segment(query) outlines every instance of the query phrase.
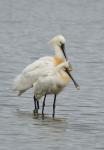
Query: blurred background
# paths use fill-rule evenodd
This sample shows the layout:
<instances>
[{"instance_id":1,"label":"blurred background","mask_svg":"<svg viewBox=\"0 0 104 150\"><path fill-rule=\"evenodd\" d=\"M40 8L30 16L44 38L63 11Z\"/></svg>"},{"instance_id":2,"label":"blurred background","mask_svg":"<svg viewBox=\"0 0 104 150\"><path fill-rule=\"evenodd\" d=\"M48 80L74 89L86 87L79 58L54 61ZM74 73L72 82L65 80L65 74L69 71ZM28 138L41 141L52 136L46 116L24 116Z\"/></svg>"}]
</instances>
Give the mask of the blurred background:
<instances>
[{"instance_id":1,"label":"blurred background","mask_svg":"<svg viewBox=\"0 0 104 150\"><path fill-rule=\"evenodd\" d=\"M104 1L102 0L46 0L42 1L34 0L0 0L0 150L15 150L13 149L22 150L57 150L55 149L66 150L99 150L104 149ZM48 43L51 38L58 34L62 34L66 39L66 53L74 69L73 74L74 77L79 84L81 89L80 92L76 90L72 82L64 90L64 91L57 96L56 118L54 121L51 116L52 110L53 96L47 96L45 112L46 113L46 117L44 121L39 116L38 120L34 118L32 112L34 108L32 96L32 89L25 93L21 97L17 97L15 92L12 90L13 80L23 69L23 68L37 59L44 56L53 55L54 51ZM40 112L41 114L41 107Z\"/></svg>"}]
</instances>

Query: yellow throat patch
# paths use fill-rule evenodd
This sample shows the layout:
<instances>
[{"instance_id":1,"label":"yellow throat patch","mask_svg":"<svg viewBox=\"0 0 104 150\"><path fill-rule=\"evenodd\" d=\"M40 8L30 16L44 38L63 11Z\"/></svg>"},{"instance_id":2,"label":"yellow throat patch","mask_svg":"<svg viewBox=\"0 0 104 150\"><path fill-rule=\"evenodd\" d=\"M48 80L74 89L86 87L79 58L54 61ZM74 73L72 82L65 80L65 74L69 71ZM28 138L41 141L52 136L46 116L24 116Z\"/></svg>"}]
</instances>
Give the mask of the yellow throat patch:
<instances>
[{"instance_id":1,"label":"yellow throat patch","mask_svg":"<svg viewBox=\"0 0 104 150\"><path fill-rule=\"evenodd\" d=\"M57 65L61 64L63 61L60 57L56 56L54 56L54 64Z\"/></svg>"}]
</instances>

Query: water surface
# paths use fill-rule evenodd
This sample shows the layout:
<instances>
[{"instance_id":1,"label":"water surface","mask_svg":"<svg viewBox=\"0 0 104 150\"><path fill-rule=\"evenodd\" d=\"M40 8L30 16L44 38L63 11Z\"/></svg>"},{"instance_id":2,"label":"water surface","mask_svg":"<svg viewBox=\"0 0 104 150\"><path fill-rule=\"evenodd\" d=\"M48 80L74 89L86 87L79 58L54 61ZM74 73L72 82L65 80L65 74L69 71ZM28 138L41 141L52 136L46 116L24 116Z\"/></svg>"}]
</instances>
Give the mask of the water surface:
<instances>
[{"instance_id":1,"label":"water surface","mask_svg":"<svg viewBox=\"0 0 104 150\"><path fill-rule=\"evenodd\" d=\"M98 0L73 0L75 1L67 0L46 0L42 1L30 0L0 0L0 150L15 150L13 149L21 150L45 150L43 149L51 150L62 149L69 150L99 150L104 149L104 0ZM55 35L60 33L64 35L67 40L66 43L66 52L74 68L73 75L80 85L81 89L80 92L76 90L72 82L64 90L57 98L56 117L53 121L51 116L52 110L53 96L48 96L46 102L46 106L45 110L46 116L45 120L42 120L40 115L38 119L34 118L32 113L33 107L32 91L31 90L20 97L16 97L15 91L12 91L12 86L13 80L17 74L19 74L24 67L40 57L48 55L53 55L54 52L48 44L48 40Z\"/></svg>"}]
</instances>

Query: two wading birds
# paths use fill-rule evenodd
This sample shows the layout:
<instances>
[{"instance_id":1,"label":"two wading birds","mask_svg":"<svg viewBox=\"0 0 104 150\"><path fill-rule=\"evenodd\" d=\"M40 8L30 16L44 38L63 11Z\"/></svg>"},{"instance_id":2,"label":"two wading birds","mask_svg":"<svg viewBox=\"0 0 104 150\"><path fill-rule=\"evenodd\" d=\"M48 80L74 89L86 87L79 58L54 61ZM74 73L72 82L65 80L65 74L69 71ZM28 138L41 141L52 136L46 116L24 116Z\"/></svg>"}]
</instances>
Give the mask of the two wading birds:
<instances>
[{"instance_id":1,"label":"two wading birds","mask_svg":"<svg viewBox=\"0 0 104 150\"><path fill-rule=\"evenodd\" d=\"M46 95L49 94L54 94L53 111L53 119L55 115L55 107L56 97L58 93L62 91L64 87L68 84L70 80L72 80L76 88L79 89L79 86L74 79L71 74L72 68L71 64L69 63L65 52L65 38L61 35L59 35L52 38L49 43L52 45L55 50L55 55L53 56L49 56L43 57L37 60L31 64L26 67L16 78L14 83L15 89L18 93L18 97L19 96L26 91L31 88L33 88L34 107L35 107L34 111L33 111L35 116L36 115L38 114L39 105L39 101L44 95L44 98L42 108L42 119L44 119L44 111Z\"/></svg>"}]
</instances>

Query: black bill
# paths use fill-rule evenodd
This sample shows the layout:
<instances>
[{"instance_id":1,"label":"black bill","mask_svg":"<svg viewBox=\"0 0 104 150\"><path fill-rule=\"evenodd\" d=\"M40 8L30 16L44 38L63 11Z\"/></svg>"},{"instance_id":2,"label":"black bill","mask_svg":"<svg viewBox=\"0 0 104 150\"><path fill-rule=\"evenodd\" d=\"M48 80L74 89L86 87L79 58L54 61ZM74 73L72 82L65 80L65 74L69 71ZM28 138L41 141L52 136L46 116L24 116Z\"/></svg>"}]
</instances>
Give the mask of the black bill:
<instances>
[{"instance_id":1,"label":"black bill","mask_svg":"<svg viewBox=\"0 0 104 150\"><path fill-rule=\"evenodd\" d=\"M67 60L68 60L66 56L65 49L65 44L63 43L61 43L61 46L60 46L66 59Z\"/></svg>"},{"instance_id":2,"label":"black bill","mask_svg":"<svg viewBox=\"0 0 104 150\"><path fill-rule=\"evenodd\" d=\"M69 70L66 71L69 76L72 80L75 86L78 90L80 89L79 85L78 85L72 76Z\"/></svg>"},{"instance_id":3,"label":"black bill","mask_svg":"<svg viewBox=\"0 0 104 150\"><path fill-rule=\"evenodd\" d=\"M70 63L69 62L70 70L70 71L69 72L69 70L66 69L66 71L69 76L72 80L75 86L78 90L80 89L79 85L78 85L72 76L70 72L72 69L72 67ZM63 43L61 43L61 46L60 46L62 50L66 60L67 62L68 58L66 57L65 48L65 44Z\"/></svg>"}]
</instances>

